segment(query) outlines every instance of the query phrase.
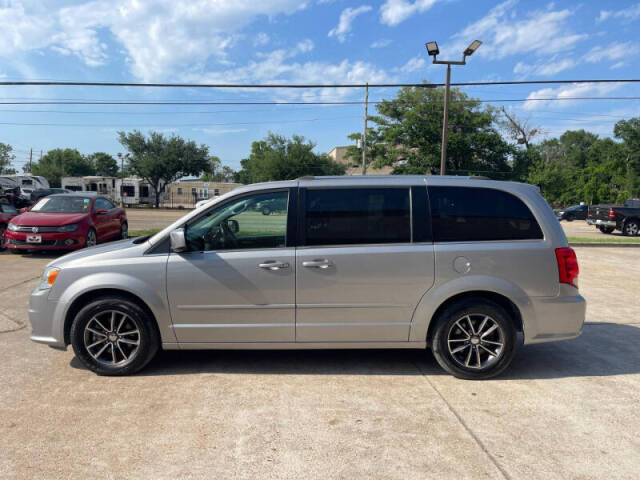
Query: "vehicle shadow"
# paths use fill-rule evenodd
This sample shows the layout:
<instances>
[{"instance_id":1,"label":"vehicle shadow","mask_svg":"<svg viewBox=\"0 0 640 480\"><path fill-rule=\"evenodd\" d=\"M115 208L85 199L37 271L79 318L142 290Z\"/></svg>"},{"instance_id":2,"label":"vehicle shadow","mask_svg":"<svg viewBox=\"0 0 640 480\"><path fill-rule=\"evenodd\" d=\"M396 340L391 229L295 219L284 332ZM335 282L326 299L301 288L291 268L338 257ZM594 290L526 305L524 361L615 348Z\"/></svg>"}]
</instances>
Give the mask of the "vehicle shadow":
<instances>
[{"instance_id":1,"label":"vehicle shadow","mask_svg":"<svg viewBox=\"0 0 640 480\"><path fill-rule=\"evenodd\" d=\"M445 375L429 351L396 349L398 350L315 350L245 351L239 350L217 351L161 351L151 363L137 375L150 376L199 374L215 373L220 374L309 375ZM640 373L640 326L605 323L587 323L584 328L582 336L571 341L533 345L521 346L510 368L495 380L545 379L573 377L623 375ZM71 367L84 369L75 356L71 363Z\"/></svg>"}]
</instances>

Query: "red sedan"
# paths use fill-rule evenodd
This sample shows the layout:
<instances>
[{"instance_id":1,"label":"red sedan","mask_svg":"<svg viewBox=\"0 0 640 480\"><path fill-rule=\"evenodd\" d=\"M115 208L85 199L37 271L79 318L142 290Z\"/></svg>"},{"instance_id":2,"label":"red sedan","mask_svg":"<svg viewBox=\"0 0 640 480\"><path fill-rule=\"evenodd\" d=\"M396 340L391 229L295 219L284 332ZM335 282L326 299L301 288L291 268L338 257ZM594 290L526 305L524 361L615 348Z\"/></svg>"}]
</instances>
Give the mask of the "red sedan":
<instances>
[{"instance_id":1,"label":"red sedan","mask_svg":"<svg viewBox=\"0 0 640 480\"><path fill-rule=\"evenodd\" d=\"M76 194L65 194L63 195L51 195L40 200L28 211L13 218L8 225L5 235L5 246L13 252L29 250L51 250L55 249L70 250L95 245L100 242L121 238L127 238L128 232L127 218L124 209L117 207L107 197Z\"/></svg>"},{"instance_id":2,"label":"red sedan","mask_svg":"<svg viewBox=\"0 0 640 480\"><path fill-rule=\"evenodd\" d=\"M4 246L4 235L10 220L14 217L18 215L18 211L11 205L8 204L0 203L0 250L2 250Z\"/></svg>"}]
</instances>

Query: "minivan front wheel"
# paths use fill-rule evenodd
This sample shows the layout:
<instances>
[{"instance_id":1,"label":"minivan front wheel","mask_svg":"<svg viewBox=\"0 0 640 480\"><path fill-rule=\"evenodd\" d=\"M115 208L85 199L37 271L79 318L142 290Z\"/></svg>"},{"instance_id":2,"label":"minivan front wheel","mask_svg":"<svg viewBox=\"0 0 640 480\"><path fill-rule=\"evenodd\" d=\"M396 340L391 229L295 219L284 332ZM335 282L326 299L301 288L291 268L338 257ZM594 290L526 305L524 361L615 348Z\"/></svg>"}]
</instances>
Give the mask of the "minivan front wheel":
<instances>
[{"instance_id":1,"label":"minivan front wheel","mask_svg":"<svg viewBox=\"0 0 640 480\"><path fill-rule=\"evenodd\" d=\"M156 353L159 347L159 336L151 318L139 305L123 297L107 296L98 299L88 304L78 312L71 327L70 338L75 355L87 368L98 374L111 376L132 374L146 366Z\"/></svg>"},{"instance_id":2,"label":"minivan front wheel","mask_svg":"<svg viewBox=\"0 0 640 480\"><path fill-rule=\"evenodd\" d=\"M453 305L442 312L436 320L438 322L432 341L432 350L437 361L446 371L459 378L466 379L486 379L499 375L508 367L514 356L517 339L517 333L512 321L506 311L495 303L481 299L464 301Z\"/></svg>"}]
</instances>

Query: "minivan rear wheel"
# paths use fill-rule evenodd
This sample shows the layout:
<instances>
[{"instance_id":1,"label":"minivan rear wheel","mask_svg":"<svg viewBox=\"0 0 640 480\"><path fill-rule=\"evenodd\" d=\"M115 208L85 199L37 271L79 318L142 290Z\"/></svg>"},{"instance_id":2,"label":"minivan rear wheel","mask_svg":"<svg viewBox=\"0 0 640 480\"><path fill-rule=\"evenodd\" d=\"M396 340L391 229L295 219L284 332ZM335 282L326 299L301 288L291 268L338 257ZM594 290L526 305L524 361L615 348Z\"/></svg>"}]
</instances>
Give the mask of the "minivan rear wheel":
<instances>
[{"instance_id":1,"label":"minivan rear wheel","mask_svg":"<svg viewBox=\"0 0 640 480\"><path fill-rule=\"evenodd\" d=\"M431 344L432 352L440 366L456 377L464 379L487 379L498 375L506 369L514 357L517 339L517 333L512 320L504 309L495 303L482 299L470 299L454 304L447 308L438 316L436 329Z\"/></svg>"},{"instance_id":2,"label":"minivan rear wheel","mask_svg":"<svg viewBox=\"0 0 640 480\"><path fill-rule=\"evenodd\" d=\"M95 300L88 304L79 311L71 325L70 338L75 355L87 368L100 375L112 376L133 374L146 366L156 354L160 343L159 336L152 319L146 311L137 304L126 298L117 296L106 296Z\"/></svg>"}]
</instances>

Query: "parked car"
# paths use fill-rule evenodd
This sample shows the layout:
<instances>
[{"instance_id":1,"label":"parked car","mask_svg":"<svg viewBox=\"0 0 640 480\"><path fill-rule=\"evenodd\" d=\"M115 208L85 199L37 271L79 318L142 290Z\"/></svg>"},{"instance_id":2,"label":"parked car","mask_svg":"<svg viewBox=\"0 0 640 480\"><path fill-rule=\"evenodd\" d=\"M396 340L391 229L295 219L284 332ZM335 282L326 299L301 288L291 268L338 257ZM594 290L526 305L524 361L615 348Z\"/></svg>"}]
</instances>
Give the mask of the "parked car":
<instances>
[{"instance_id":1,"label":"parked car","mask_svg":"<svg viewBox=\"0 0 640 480\"><path fill-rule=\"evenodd\" d=\"M95 245L104 241L128 237L128 227L126 214L123 208L116 207L107 197L79 194L55 194L43 198L28 211L13 218L7 226L5 246L14 253L35 250L71 250Z\"/></svg>"},{"instance_id":2,"label":"parked car","mask_svg":"<svg viewBox=\"0 0 640 480\"><path fill-rule=\"evenodd\" d=\"M557 210L556 215L559 221L565 220L570 222L574 220L586 220L587 216L588 209L588 205L574 205L569 207L565 209Z\"/></svg>"},{"instance_id":3,"label":"parked car","mask_svg":"<svg viewBox=\"0 0 640 480\"><path fill-rule=\"evenodd\" d=\"M48 188L44 189L38 189L31 192L30 197L31 202L35 203L39 200L49 195L55 194L59 194L74 193L71 191L66 189L58 188Z\"/></svg>"},{"instance_id":4,"label":"parked car","mask_svg":"<svg viewBox=\"0 0 640 480\"><path fill-rule=\"evenodd\" d=\"M287 204L286 199L270 199L259 202L255 205L254 210L259 211L264 215L269 215L272 213L286 213L287 208Z\"/></svg>"},{"instance_id":5,"label":"parked car","mask_svg":"<svg viewBox=\"0 0 640 480\"><path fill-rule=\"evenodd\" d=\"M4 245L5 233L7 226L12 218L18 215L18 211L11 205L3 203L0 203L0 250L4 250Z\"/></svg>"},{"instance_id":6,"label":"parked car","mask_svg":"<svg viewBox=\"0 0 640 480\"><path fill-rule=\"evenodd\" d=\"M602 233L609 234L616 230L620 230L624 235L631 236L637 236L640 232L640 199L632 199L627 200L624 205L595 205L590 207L587 219L587 223L596 226Z\"/></svg>"},{"instance_id":7,"label":"parked car","mask_svg":"<svg viewBox=\"0 0 640 480\"><path fill-rule=\"evenodd\" d=\"M158 349L232 349L431 348L440 366L457 377L471 379L491 378L505 370L513 358L520 332L526 345L578 337L585 318L585 301L578 291L578 262L557 219L535 186L462 177L411 176L311 177L305 179L243 186L190 213L155 235L69 254L50 263L44 271L40 286L31 294L29 312L33 341L65 349L69 343L85 367L101 375L123 375L138 371L152 359ZM256 215L253 207L269 200L286 203L286 215Z\"/></svg>"}]
</instances>

